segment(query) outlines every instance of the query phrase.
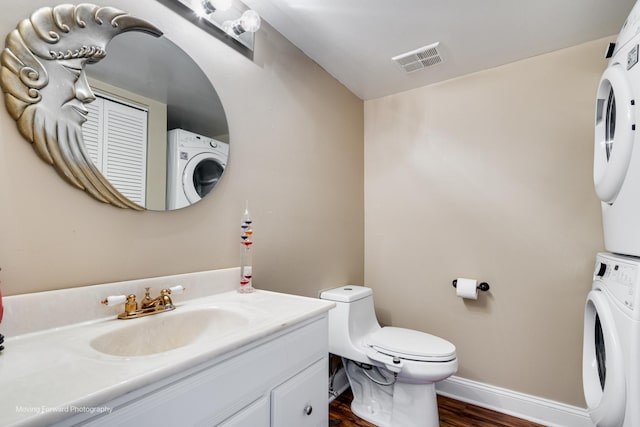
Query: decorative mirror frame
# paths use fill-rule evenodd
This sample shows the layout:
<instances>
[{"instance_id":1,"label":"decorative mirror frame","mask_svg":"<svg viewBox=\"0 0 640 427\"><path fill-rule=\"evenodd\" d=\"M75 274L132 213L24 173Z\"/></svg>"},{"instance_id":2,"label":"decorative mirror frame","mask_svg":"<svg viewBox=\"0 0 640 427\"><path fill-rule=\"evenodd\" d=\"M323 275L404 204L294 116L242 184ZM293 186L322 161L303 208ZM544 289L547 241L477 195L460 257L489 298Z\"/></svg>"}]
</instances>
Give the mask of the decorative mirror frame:
<instances>
[{"instance_id":1,"label":"decorative mirror frame","mask_svg":"<svg viewBox=\"0 0 640 427\"><path fill-rule=\"evenodd\" d=\"M7 37L5 47L0 56L0 82L8 112L15 121L22 136L29 141L40 158L51 165L70 184L86 192L99 201L119 207L140 210L145 209L129 200L113 187L92 162L84 146L81 126L86 120L87 110L83 105L96 99L88 83L84 68L86 64L96 63L106 56L106 47L113 37L128 31L141 31L159 38L163 33L152 24L113 7L103 7L87 3L78 5L66 4L38 9L27 19L22 20Z\"/></svg>"}]
</instances>

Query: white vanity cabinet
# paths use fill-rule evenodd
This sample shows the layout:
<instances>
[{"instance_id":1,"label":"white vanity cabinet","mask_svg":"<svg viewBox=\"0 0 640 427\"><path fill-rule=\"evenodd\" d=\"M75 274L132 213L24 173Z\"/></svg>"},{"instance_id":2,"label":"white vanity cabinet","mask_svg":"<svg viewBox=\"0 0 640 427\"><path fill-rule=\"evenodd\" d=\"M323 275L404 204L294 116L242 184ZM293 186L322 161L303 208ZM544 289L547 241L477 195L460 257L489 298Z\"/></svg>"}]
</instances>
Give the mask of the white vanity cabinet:
<instances>
[{"instance_id":1,"label":"white vanity cabinet","mask_svg":"<svg viewBox=\"0 0 640 427\"><path fill-rule=\"evenodd\" d=\"M270 398L261 398L226 421L219 425L219 427L267 427L271 426L284 427L326 427L328 423L327 405L328 400L326 387L327 383L327 359L323 358L277 387L270 394Z\"/></svg>"},{"instance_id":2,"label":"white vanity cabinet","mask_svg":"<svg viewBox=\"0 0 640 427\"><path fill-rule=\"evenodd\" d=\"M276 388L271 392L271 425L281 427L326 427L328 423L328 408L327 359L322 359ZM327 387L322 388L326 383Z\"/></svg>"},{"instance_id":3,"label":"white vanity cabinet","mask_svg":"<svg viewBox=\"0 0 640 427\"><path fill-rule=\"evenodd\" d=\"M128 425L251 427L324 427L328 425L328 330L326 313L302 323L290 326L270 336L263 337L215 359L187 369L182 373L150 385L108 402L103 406L111 409L111 413L93 416L86 414L77 415L60 422L56 426L111 426Z\"/></svg>"},{"instance_id":4,"label":"white vanity cabinet","mask_svg":"<svg viewBox=\"0 0 640 427\"><path fill-rule=\"evenodd\" d=\"M271 425L270 420L270 405L269 398L263 397L242 410L227 420L218 425L218 427L268 427Z\"/></svg>"}]
</instances>

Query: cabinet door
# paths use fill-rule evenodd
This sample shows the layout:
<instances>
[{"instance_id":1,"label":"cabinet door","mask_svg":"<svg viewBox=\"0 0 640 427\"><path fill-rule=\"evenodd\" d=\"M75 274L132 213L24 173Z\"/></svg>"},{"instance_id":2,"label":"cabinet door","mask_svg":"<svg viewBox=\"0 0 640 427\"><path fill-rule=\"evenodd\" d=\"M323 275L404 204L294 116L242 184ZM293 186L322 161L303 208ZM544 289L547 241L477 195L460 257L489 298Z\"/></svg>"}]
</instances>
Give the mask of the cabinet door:
<instances>
[{"instance_id":1,"label":"cabinet door","mask_svg":"<svg viewBox=\"0 0 640 427\"><path fill-rule=\"evenodd\" d=\"M269 402L267 398L263 397L242 410L225 421L218 425L218 427L270 427L269 418Z\"/></svg>"},{"instance_id":2,"label":"cabinet door","mask_svg":"<svg viewBox=\"0 0 640 427\"><path fill-rule=\"evenodd\" d=\"M271 396L271 427L326 427L328 423L328 359L325 357L290 379L273 390Z\"/></svg>"}]
</instances>

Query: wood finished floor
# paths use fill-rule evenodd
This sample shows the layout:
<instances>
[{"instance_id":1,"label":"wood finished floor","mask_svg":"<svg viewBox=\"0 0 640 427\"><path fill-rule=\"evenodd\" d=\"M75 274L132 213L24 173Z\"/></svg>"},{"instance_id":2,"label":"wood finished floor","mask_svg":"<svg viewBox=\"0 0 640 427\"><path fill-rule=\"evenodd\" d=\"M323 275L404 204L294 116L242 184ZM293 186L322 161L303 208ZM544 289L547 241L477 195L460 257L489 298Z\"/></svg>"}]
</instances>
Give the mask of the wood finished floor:
<instances>
[{"instance_id":1,"label":"wood finished floor","mask_svg":"<svg viewBox=\"0 0 640 427\"><path fill-rule=\"evenodd\" d=\"M545 427L541 425L506 415L497 412L459 401L441 396L438 396L438 402L440 422L440 427ZM350 407L352 397L351 390L347 391L330 403L329 414L329 426L344 427L375 427L375 425L361 419L352 414Z\"/></svg>"}]
</instances>

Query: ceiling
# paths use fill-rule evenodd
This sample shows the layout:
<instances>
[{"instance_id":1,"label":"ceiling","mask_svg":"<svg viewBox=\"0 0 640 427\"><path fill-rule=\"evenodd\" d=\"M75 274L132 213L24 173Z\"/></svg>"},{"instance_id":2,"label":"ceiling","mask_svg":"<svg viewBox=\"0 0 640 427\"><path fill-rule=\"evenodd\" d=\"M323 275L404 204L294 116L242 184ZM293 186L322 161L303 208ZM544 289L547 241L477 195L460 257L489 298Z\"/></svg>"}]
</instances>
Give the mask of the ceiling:
<instances>
[{"instance_id":1,"label":"ceiling","mask_svg":"<svg viewBox=\"0 0 640 427\"><path fill-rule=\"evenodd\" d=\"M266 21L360 98L364 100L372 99L404 91L608 36L617 34L636 0L380 0L243 0L246 4L257 11ZM438 49L443 62L408 74L390 58L439 41Z\"/></svg>"}]
</instances>

